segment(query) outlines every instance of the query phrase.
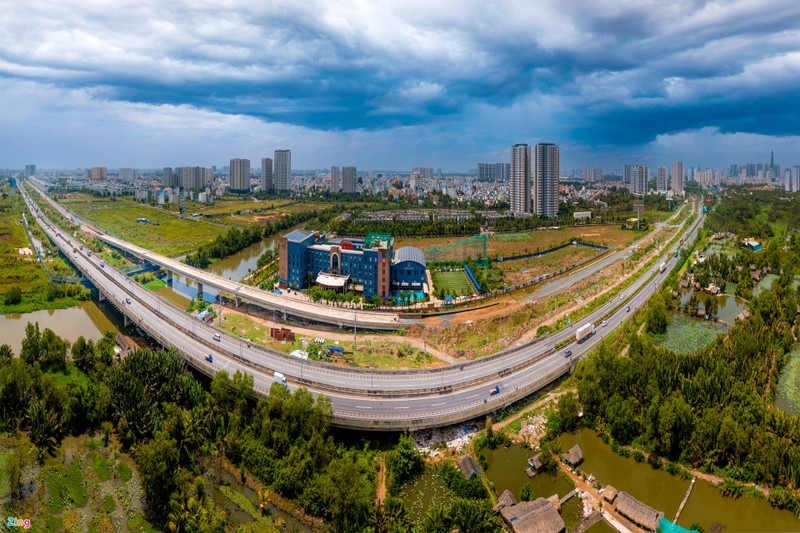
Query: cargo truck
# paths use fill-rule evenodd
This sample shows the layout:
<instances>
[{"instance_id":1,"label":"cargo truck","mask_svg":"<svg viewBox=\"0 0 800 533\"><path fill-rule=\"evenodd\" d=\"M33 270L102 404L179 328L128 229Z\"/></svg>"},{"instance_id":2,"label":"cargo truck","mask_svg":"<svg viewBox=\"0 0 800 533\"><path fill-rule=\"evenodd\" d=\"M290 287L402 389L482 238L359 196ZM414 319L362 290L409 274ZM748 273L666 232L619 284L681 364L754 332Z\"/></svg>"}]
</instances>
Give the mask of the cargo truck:
<instances>
[{"instance_id":1,"label":"cargo truck","mask_svg":"<svg viewBox=\"0 0 800 533\"><path fill-rule=\"evenodd\" d=\"M662 274L666 269L666 262L662 262L659 268L659 270Z\"/></svg>"},{"instance_id":2,"label":"cargo truck","mask_svg":"<svg viewBox=\"0 0 800 533\"><path fill-rule=\"evenodd\" d=\"M287 381L285 377L282 373L278 372L274 372L274 383L277 383L281 385L288 390L288 386Z\"/></svg>"},{"instance_id":3,"label":"cargo truck","mask_svg":"<svg viewBox=\"0 0 800 533\"><path fill-rule=\"evenodd\" d=\"M579 343L583 341L590 336L595 333L595 326L591 323L589 323L584 325L577 329L575 336L577 342Z\"/></svg>"}]
</instances>

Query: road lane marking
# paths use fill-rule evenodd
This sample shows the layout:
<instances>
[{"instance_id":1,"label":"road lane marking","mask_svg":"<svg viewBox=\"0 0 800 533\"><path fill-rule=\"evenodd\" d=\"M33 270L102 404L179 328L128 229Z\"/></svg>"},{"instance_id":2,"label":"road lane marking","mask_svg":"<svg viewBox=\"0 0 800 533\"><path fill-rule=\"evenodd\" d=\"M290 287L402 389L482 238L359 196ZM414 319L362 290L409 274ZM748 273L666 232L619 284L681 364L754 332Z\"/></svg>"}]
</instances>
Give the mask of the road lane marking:
<instances>
[{"instance_id":1,"label":"road lane marking","mask_svg":"<svg viewBox=\"0 0 800 533\"><path fill-rule=\"evenodd\" d=\"M399 406L401 407L397 407L393 408L396 410L403 409L409 409L409 407L407 406Z\"/></svg>"},{"instance_id":2,"label":"road lane marking","mask_svg":"<svg viewBox=\"0 0 800 533\"><path fill-rule=\"evenodd\" d=\"M356 408L366 409L370 409L373 407L367 406L355 405Z\"/></svg>"},{"instance_id":3,"label":"road lane marking","mask_svg":"<svg viewBox=\"0 0 800 533\"><path fill-rule=\"evenodd\" d=\"M480 393L467 397L467 399L470 399L480 396Z\"/></svg>"},{"instance_id":4,"label":"road lane marking","mask_svg":"<svg viewBox=\"0 0 800 533\"><path fill-rule=\"evenodd\" d=\"M444 402L440 403L432 404L432 408L433 407L439 406L446 405L447 402Z\"/></svg>"}]
</instances>

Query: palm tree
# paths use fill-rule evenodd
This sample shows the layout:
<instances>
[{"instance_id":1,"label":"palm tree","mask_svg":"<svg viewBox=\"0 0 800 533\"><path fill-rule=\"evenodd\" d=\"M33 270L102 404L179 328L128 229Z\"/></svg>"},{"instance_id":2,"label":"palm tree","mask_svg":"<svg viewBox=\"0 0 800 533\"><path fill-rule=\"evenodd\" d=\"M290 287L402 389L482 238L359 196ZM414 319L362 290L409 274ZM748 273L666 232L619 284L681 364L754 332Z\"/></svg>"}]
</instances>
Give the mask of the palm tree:
<instances>
[{"instance_id":1,"label":"palm tree","mask_svg":"<svg viewBox=\"0 0 800 533\"><path fill-rule=\"evenodd\" d=\"M272 496L272 492L269 488L258 489L257 493L259 500L259 508L262 513L268 513L269 509L268 505L271 501Z\"/></svg>"}]
</instances>

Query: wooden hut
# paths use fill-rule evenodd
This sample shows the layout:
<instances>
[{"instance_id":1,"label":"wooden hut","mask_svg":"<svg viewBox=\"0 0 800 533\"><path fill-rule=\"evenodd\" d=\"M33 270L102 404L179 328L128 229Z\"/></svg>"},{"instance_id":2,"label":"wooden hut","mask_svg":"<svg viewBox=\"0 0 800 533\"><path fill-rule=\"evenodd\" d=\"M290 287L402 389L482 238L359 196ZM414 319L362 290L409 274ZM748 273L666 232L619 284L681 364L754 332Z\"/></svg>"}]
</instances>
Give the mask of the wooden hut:
<instances>
[{"instance_id":1,"label":"wooden hut","mask_svg":"<svg viewBox=\"0 0 800 533\"><path fill-rule=\"evenodd\" d=\"M538 498L534 501L520 502L512 506L502 508L500 512L503 519L513 532L518 533L563 533L565 529L565 523L551 502L543 498Z\"/></svg>"},{"instance_id":2,"label":"wooden hut","mask_svg":"<svg viewBox=\"0 0 800 533\"><path fill-rule=\"evenodd\" d=\"M603 491L603 498L607 503L613 503L617 496L619 492L613 486L607 485Z\"/></svg>"},{"instance_id":3,"label":"wooden hut","mask_svg":"<svg viewBox=\"0 0 800 533\"><path fill-rule=\"evenodd\" d=\"M528 464L531 470L535 473L540 473L543 467L544 467L544 463L541 458L541 454L538 454L528 459Z\"/></svg>"},{"instance_id":4,"label":"wooden hut","mask_svg":"<svg viewBox=\"0 0 800 533\"><path fill-rule=\"evenodd\" d=\"M512 492L508 488L498 497L498 503L494 506L494 511L497 512L506 507L510 507L518 503L517 502Z\"/></svg>"},{"instance_id":5,"label":"wooden hut","mask_svg":"<svg viewBox=\"0 0 800 533\"><path fill-rule=\"evenodd\" d=\"M458 458L457 461L458 467L465 479L470 479L479 475L480 471L478 465L472 457L468 455L465 455Z\"/></svg>"},{"instance_id":6,"label":"wooden hut","mask_svg":"<svg viewBox=\"0 0 800 533\"><path fill-rule=\"evenodd\" d=\"M648 531L656 531L658 527L660 519L664 516L663 512L658 511L639 501L623 491L618 493L615 504L616 510L623 516L632 522Z\"/></svg>"},{"instance_id":7,"label":"wooden hut","mask_svg":"<svg viewBox=\"0 0 800 533\"><path fill-rule=\"evenodd\" d=\"M565 463L572 467L578 466L583 460L582 451L578 445L576 444L562 456Z\"/></svg>"}]
</instances>

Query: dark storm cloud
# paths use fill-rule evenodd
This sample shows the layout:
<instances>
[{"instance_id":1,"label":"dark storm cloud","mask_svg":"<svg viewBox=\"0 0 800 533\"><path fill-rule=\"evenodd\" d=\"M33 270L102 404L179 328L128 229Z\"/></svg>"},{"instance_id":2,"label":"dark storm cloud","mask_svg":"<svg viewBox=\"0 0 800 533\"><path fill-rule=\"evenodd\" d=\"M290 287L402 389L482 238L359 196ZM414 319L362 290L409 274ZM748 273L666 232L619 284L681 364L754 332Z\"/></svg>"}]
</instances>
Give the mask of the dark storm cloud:
<instances>
[{"instance_id":1,"label":"dark storm cloud","mask_svg":"<svg viewBox=\"0 0 800 533\"><path fill-rule=\"evenodd\" d=\"M226 114L243 115L321 130L375 130L448 121L467 121L476 103L502 109L519 102L548 98L569 109L574 139L589 144L642 144L661 134L711 126L723 131L783 135L798 134L797 126L782 113L796 112L799 34L800 3L783 1L703 2L481 2L336 3L314 2L261 7L261 2L232 1L222 10L213 2L176 2L165 7L154 0L136 6L69 0L55 4L39 1L20 3L0 0L7 19L0 33L0 74L74 88L96 89L98 98L156 105L186 105ZM783 57L775 68L763 70L763 78L741 76L751 67Z\"/></svg>"}]
</instances>

